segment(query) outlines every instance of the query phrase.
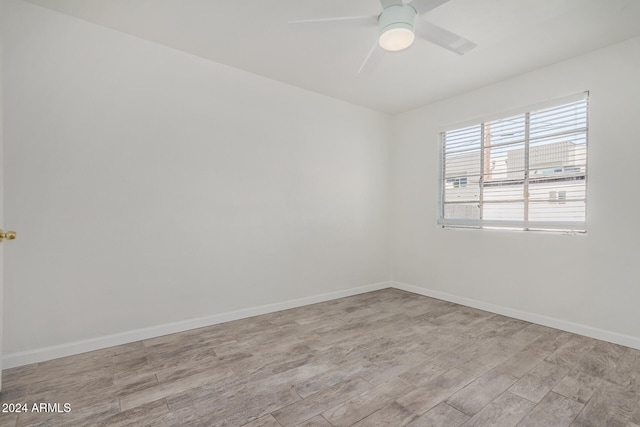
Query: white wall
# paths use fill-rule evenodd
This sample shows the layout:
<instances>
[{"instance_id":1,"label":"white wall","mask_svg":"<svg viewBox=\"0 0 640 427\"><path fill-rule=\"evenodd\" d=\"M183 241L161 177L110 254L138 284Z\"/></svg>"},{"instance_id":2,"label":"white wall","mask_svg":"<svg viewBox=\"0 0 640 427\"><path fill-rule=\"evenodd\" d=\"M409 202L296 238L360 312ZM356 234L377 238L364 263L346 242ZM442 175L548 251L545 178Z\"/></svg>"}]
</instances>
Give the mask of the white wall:
<instances>
[{"instance_id":1,"label":"white wall","mask_svg":"<svg viewBox=\"0 0 640 427\"><path fill-rule=\"evenodd\" d=\"M397 116L392 154L393 258L395 280L434 293L441 292L479 305L501 307L535 318L547 317L584 326L596 335L601 328L609 338L621 333L620 341L640 345L640 281L640 199L637 194L638 166L640 151L638 118L640 114L640 37L627 41ZM472 230L444 230L437 227L438 203L439 149L438 133L441 128L581 92L590 90L589 174L588 183L588 232L585 236Z\"/></svg>"},{"instance_id":2,"label":"white wall","mask_svg":"<svg viewBox=\"0 0 640 427\"><path fill-rule=\"evenodd\" d=\"M389 116L253 75L28 4L3 0L1 14L4 45L5 163L5 222L20 233L5 257L5 353L9 356L154 326L349 289L390 279L388 228L389 154Z\"/></svg>"},{"instance_id":3,"label":"white wall","mask_svg":"<svg viewBox=\"0 0 640 427\"><path fill-rule=\"evenodd\" d=\"M637 118L640 112L640 39L635 39L410 112L394 118L256 76L14 0L0 1L4 67L5 223L20 233L5 255L5 352L15 363L57 353L46 346L63 346L59 354L83 348L73 343L89 342L88 347L104 344L103 337L168 324L295 299L345 291L390 279L430 292L596 328L640 340L640 293L639 198L633 198L639 154ZM591 91L588 232L586 236L439 229L436 225L438 192L438 131L443 127L583 91Z\"/></svg>"}]
</instances>

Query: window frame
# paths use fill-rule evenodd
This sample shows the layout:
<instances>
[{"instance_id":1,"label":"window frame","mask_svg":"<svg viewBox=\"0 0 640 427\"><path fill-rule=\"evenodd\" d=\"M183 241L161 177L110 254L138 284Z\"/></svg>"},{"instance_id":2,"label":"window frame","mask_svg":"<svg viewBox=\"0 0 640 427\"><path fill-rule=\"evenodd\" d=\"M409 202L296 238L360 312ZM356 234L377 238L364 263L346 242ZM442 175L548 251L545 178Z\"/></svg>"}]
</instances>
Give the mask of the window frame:
<instances>
[{"instance_id":1,"label":"window frame","mask_svg":"<svg viewBox=\"0 0 640 427\"><path fill-rule=\"evenodd\" d=\"M567 96L505 112L494 114L480 118L440 128L438 133L439 149L439 178L437 226L444 229L469 229L519 231L548 232L571 234L587 234L588 199L589 141L590 101L589 91L586 91ZM445 200L447 179L445 175L445 141L444 136L446 132L463 129L467 127L480 126L484 133L485 124L520 115L527 117L531 113L550 108L558 107L580 101L586 101L584 140L585 154L584 189L585 193L584 200L585 208L583 221L531 221L523 219L522 221L514 220L461 219L445 218ZM482 165L485 147L482 142L480 150L481 154L480 166ZM528 152L530 140L527 134L524 152ZM529 181L530 164L528 165L525 181ZM557 200L555 204L563 204L565 200ZM480 196L479 205L483 203L482 196ZM524 204L528 204L528 198L525 198Z\"/></svg>"}]
</instances>

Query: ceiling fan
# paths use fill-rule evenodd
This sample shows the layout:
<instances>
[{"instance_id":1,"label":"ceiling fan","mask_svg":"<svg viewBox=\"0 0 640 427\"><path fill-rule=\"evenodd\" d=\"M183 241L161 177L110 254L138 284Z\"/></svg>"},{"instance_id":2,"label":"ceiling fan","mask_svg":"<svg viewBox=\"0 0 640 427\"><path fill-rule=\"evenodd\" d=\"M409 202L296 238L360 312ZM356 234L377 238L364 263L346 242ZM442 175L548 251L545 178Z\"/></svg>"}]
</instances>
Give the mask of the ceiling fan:
<instances>
[{"instance_id":1,"label":"ceiling fan","mask_svg":"<svg viewBox=\"0 0 640 427\"><path fill-rule=\"evenodd\" d=\"M379 38L373 45L361 66L358 73L366 73L372 71L382 58L385 52L396 52L401 51L411 46L417 36L458 54L462 55L474 48L476 44L458 35L436 25L415 17L425 13L449 1L450 0L415 0L405 3L401 0L381 0L383 10L379 15L326 18L294 21L289 22L290 27L296 29L312 29L343 26L352 27L368 27L379 26Z\"/></svg>"}]
</instances>

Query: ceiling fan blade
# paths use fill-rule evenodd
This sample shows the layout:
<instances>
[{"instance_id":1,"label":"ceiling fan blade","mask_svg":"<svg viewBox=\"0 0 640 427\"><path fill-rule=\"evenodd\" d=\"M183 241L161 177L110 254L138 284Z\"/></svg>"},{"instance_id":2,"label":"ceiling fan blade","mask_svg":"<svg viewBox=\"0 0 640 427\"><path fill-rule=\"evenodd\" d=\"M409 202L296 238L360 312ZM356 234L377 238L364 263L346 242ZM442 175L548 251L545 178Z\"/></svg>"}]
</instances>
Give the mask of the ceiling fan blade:
<instances>
[{"instance_id":1,"label":"ceiling fan blade","mask_svg":"<svg viewBox=\"0 0 640 427\"><path fill-rule=\"evenodd\" d=\"M450 0L414 0L407 4L414 8L418 14L422 14L427 12L449 1Z\"/></svg>"},{"instance_id":2,"label":"ceiling fan blade","mask_svg":"<svg viewBox=\"0 0 640 427\"><path fill-rule=\"evenodd\" d=\"M397 5L402 5L404 1L400 0L380 0L382 5L383 9L385 9L390 6Z\"/></svg>"},{"instance_id":3,"label":"ceiling fan blade","mask_svg":"<svg viewBox=\"0 0 640 427\"><path fill-rule=\"evenodd\" d=\"M288 23L290 28L298 30L312 30L328 28L351 27L363 27L378 26L378 16L352 16L350 17L339 17L291 21Z\"/></svg>"},{"instance_id":4,"label":"ceiling fan blade","mask_svg":"<svg viewBox=\"0 0 640 427\"><path fill-rule=\"evenodd\" d=\"M358 74L367 74L373 71L378 64L379 64L385 53L379 44L377 40L370 50L367 56L360 67Z\"/></svg>"},{"instance_id":5,"label":"ceiling fan blade","mask_svg":"<svg viewBox=\"0 0 640 427\"><path fill-rule=\"evenodd\" d=\"M472 49L477 46L475 43L436 25L422 20L416 20L415 30L415 34L421 38L433 43L458 54L463 55Z\"/></svg>"}]
</instances>

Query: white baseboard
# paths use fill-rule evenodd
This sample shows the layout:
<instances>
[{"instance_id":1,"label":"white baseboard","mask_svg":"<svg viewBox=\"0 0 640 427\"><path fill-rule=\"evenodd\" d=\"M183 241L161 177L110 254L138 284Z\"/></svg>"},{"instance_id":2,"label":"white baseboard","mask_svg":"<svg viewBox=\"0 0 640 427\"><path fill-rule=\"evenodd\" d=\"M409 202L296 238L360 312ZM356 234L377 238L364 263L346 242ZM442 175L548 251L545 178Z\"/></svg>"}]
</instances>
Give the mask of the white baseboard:
<instances>
[{"instance_id":1,"label":"white baseboard","mask_svg":"<svg viewBox=\"0 0 640 427\"><path fill-rule=\"evenodd\" d=\"M255 316L351 296L381 289L392 287L392 282L383 282L349 289L259 306L193 319L156 326L90 339L27 351L8 354L3 357L3 370L24 365L106 348L184 331Z\"/></svg>"},{"instance_id":2,"label":"white baseboard","mask_svg":"<svg viewBox=\"0 0 640 427\"><path fill-rule=\"evenodd\" d=\"M3 368L7 369L24 365L106 348L198 328L317 303L364 293L391 287L421 295L455 303L503 315L553 328L611 342L640 350L640 338L635 337L559 319L489 303L399 282L383 282L302 298L248 308L209 316L129 331L117 334L22 352L8 354L3 357Z\"/></svg>"},{"instance_id":3,"label":"white baseboard","mask_svg":"<svg viewBox=\"0 0 640 427\"><path fill-rule=\"evenodd\" d=\"M640 338L597 328L581 324L524 311L450 294L400 282L392 282L392 287L409 292L467 306L502 315L581 335L621 345L640 350Z\"/></svg>"}]
</instances>

